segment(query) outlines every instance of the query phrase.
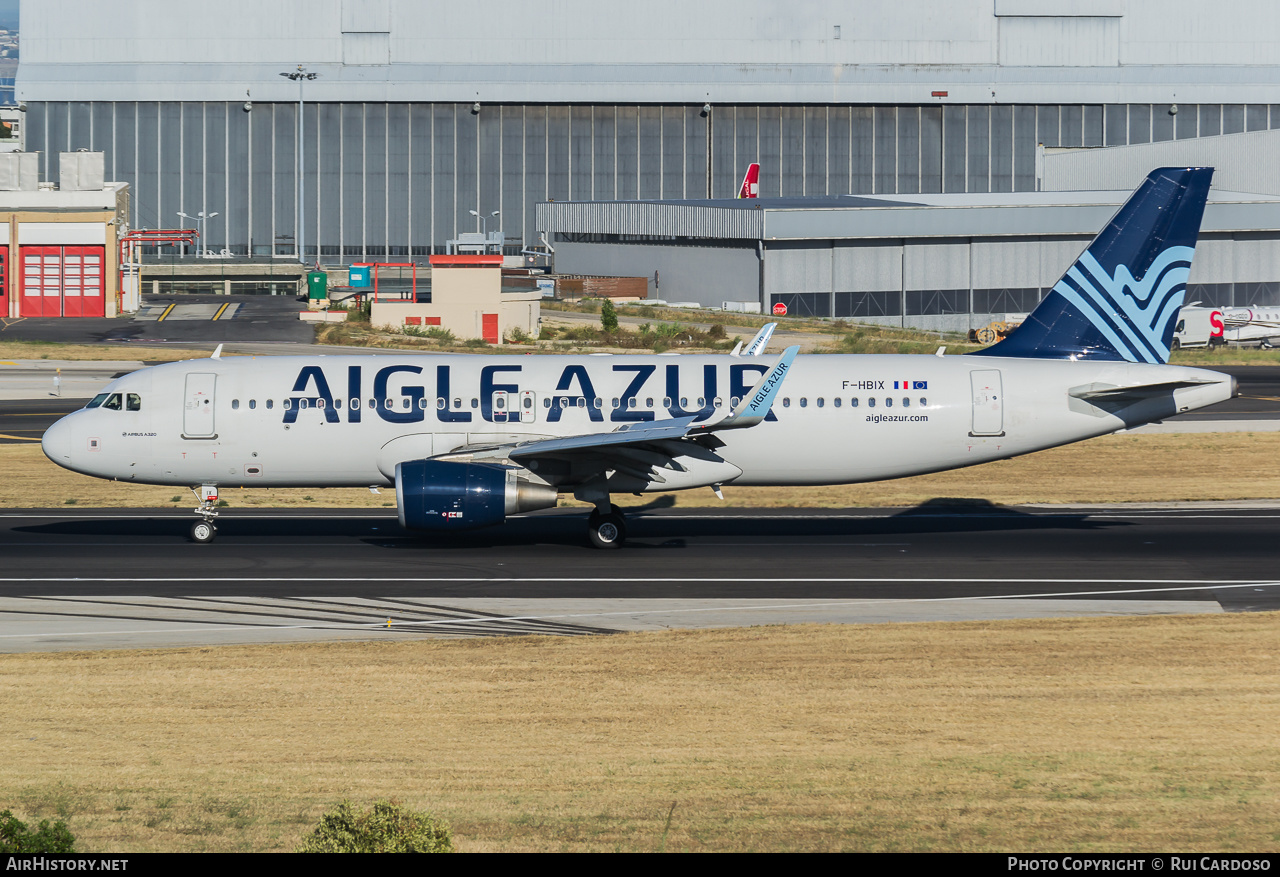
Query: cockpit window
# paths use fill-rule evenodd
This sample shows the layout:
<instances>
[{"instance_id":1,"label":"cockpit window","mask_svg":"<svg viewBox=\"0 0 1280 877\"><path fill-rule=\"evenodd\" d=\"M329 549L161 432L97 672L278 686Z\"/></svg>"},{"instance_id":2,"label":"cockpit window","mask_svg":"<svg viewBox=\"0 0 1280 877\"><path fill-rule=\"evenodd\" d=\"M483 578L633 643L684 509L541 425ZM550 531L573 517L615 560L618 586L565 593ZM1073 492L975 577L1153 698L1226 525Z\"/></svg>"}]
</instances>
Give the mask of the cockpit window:
<instances>
[{"instance_id":1,"label":"cockpit window","mask_svg":"<svg viewBox=\"0 0 1280 877\"><path fill-rule=\"evenodd\" d=\"M100 406L105 402L109 395L106 393L102 393L95 396L85 407L88 408L96 408Z\"/></svg>"},{"instance_id":2,"label":"cockpit window","mask_svg":"<svg viewBox=\"0 0 1280 877\"><path fill-rule=\"evenodd\" d=\"M137 411L141 410L141 399L139 394L129 393L126 396L126 410L131 411Z\"/></svg>"},{"instance_id":3,"label":"cockpit window","mask_svg":"<svg viewBox=\"0 0 1280 877\"><path fill-rule=\"evenodd\" d=\"M121 410L122 406L122 396L118 392L110 395L108 399L102 404L102 407L111 410Z\"/></svg>"}]
</instances>

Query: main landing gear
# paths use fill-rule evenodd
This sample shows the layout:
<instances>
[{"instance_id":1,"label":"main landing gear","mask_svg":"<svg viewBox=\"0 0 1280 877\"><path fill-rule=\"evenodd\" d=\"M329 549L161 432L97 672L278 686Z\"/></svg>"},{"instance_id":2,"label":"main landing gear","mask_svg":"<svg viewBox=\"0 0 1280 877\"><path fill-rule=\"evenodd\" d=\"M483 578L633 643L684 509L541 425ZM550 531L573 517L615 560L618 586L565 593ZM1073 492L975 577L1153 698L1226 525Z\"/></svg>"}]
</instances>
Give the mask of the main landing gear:
<instances>
[{"instance_id":1,"label":"main landing gear","mask_svg":"<svg viewBox=\"0 0 1280 877\"><path fill-rule=\"evenodd\" d=\"M625 518L617 505L609 504L607 512L601 512L598 508L592 511L588 523L588 535L593 547L601 549L615 549L621 547L626 537L626 529Z\"/></svg>"},{"instance_id":2,"label":"main landing gear","mask_svg":"<svg viewBox=\"0 0 1280 877\"><path fill-rule=\"evenodd\" d=\"M218 490L216 485L202 485L199 490L200 506L193 510L200 520L194 523L191 529L190 534L193 541L202 544L212 542L218 532L214 522L218 514L215 508L218 498Z\"/></svg>"}]
</instances>

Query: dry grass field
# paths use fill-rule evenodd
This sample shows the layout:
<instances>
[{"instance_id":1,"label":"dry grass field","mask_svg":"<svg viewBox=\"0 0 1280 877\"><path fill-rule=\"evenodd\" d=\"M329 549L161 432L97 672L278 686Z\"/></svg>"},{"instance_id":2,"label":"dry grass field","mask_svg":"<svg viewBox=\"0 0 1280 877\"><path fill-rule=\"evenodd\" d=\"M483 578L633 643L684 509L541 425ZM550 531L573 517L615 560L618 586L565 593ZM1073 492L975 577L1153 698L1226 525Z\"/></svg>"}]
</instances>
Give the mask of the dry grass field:
<instances>
[{"instance_id":1,"label":"dry grass field","mask_svg":"<svg viewBox=\"0 0 1280 877\"><path fill-rule=\"evenodd\" d=\"M1264 499L1280 497L1280 433L1214 433L1210 434L1109 436L1020 458L944 473L870 484L804 488L762 488L725 486L723 504L708 489L673 493L677 507L865 507L910 506L938 497L978 498L1004 504L1048 502L1077 503ZM36 443L0 445L0 462L7 474L0 492L0 508L33 508L57 506L183 508L195 501L187 489L107 482L63 470L47 460ZM371 495L366 488L338 489L243 490L223 487L222 497L234 508L273 507L395 507L394 492ZM635 506L653 501L653 494L645 497L618 497L619 504Z\"/></svg>"},{"instance_id":2,"label":"dry grass field","mask_svg":"<svg viewBox=\"0 0 1280 877\"><path fill-rule=\"evenodd\" d=\"M153 362L165 362L208 357L209 351L186 349L174 347L148 347L133 345L73 345L48 342L18 341L0 341L0 360L38 360L43 359L85 361L115 360Z\"/></svg>"},{"instance_id":3,"label":"dry grass field","mask_svg":"<svg viewBox=\"0 0 1280 877\"><path fill-rule=\"evenodd\" d=\"M391 797L449 820L461 851L716 850L1275 851L1280 837L1280 615L1246 614L977 623L770 627L581 638L529 638L0 656L0 805L24 817L64 817L85 851L290 850L333 802Z\"/></svg>"}]
</instances>

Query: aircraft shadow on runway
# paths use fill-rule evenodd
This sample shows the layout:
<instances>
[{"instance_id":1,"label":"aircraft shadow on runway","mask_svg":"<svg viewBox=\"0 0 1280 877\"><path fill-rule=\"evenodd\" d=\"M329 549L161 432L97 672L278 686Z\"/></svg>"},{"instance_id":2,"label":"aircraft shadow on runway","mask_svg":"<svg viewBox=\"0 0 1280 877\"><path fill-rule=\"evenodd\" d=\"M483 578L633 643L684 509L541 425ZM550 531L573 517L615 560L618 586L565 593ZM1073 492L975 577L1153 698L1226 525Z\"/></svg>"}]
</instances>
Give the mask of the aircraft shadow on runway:
<instances>
[{"instance_id":1,"label":"aircraft shadow on runway","mask_svg":"<svg viewBox=\"0 0 1280 877\"><path fill-rule=\"evenodd\" d=\"M1094 519L1087 513L1033 513L976 499L937 498L905 510L861 511L855 517L844 510L781 510L777 512L731 508L668 512L669 501L658 501L628 512L629 549L686 548L701 538L742 540L746 546L757 540L828 538L1053 530L1092 531L1131 525L1124 521ZM559 510L510 518L504 525L473 531L421 534L407 533L391 518L342 514L295 516L283 511L238 518L233 508L218 518L219 536L213 547L250 536L255 542L347 539L386 549L449 551L504 546L544 544L586 547L585 514L577 510ZM152 518L144 514L120 518L87 518L17 526L10 532L47 536L69 536L120 539L186 538L192 520L165 511Z\"/></svg>"}]
</instances>

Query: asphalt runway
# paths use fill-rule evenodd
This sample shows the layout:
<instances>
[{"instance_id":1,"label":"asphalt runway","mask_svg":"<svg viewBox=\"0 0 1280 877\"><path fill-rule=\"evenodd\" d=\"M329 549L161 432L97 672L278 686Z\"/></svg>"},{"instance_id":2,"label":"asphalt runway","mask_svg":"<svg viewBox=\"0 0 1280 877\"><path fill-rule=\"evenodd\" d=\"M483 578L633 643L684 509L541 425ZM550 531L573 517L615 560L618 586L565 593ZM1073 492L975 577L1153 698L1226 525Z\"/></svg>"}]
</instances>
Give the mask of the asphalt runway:
<instances>
[{"instance_id":1,"label":"asphalt runway","mask_svg":"<svg viewBox=\"0 0 1280 877\"><path fill-rule=\"evenodd\" d=\"M528 633L587 634L672 627L735 626L809 621L843 623L1262 610L1280 609L1280 578L1275 575L1280 509L1249 505L1147 510L1001 508L982 503L934 503L906 510L651 510L629 518L630 540L619 552L587 548L583 514L562 510L511 519L507 525L464 535L421 537L407 534L385 512L235 512L220 517L218 540L206 546L187 541L192 515L168 511L12 511L0 517L0 651Z\"/></svg>"}]
</instances>

